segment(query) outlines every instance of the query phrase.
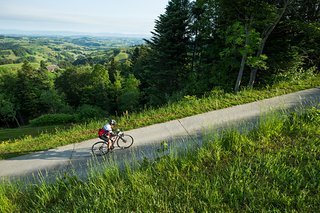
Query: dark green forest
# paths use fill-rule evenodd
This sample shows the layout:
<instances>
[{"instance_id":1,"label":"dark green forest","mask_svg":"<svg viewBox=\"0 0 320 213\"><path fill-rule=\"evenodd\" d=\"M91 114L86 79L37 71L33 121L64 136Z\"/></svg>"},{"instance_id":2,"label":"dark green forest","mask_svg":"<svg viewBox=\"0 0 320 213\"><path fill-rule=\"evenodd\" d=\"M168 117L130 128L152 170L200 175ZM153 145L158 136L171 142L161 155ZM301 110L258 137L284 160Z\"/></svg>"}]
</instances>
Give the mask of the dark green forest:
<instances>
[{"instance_id":1,"label":"dark green forest","mask_svg":"<svg viewBox=\"0 0 320 213\"><path fill-rule=\"evenodd\" d=\"M41 60L38 67L30 66L36 60L32 57L25 59L21 68L16 72L3 72L0 76L0 127L15 127L28 124L41 125L80 122L90 119L139 111L148 107L155 107L179 100L187 95L202 96L215 89L237 92L244 88L258 88L273 84L278 78L312 68L317 73L320 68L320 0L236 0L232 1L228 0L170 0L164 13L158 16L151 38L146 38L144 44L131 46L127 52L128 58L117 60L106 51L100 51L97 61L88 54L77 57L66 51L65 57L55 58L61 68L52 73L47 70L48 60ZM13 46L14 55L30 54L30 50L26 47L20 49ZM113 56L120 54L121 50L113 49ZM94 47L98 44L93 41L89 44ZM1 52L5 55L11 54L7 51Z\"/></svg>"}]
</instances>

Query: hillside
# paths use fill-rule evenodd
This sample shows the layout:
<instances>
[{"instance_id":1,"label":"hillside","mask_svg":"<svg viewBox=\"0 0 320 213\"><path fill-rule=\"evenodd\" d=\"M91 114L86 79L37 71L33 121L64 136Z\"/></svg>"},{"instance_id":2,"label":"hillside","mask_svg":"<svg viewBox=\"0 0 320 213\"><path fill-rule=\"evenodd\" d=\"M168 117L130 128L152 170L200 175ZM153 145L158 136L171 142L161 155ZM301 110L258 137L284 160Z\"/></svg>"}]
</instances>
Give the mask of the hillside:
<instances>
[{"instance_id":1,"label":"hillside","mask_svg":"<svg viewBox=\"0 0 320 213\"><path fill-rule=\"evenodd\" d=\"M131 158L135 166L131 168L129 163L122 169L110 162L103 172L90 171L88 180L84 181L75 176L66 174L54 183L50 183L43 181L39 184L24 185L15 183L0 183L0 210L4 212L41 211L59 212L80 211L102 211L144 212L148 211L157 212L196 212L219 211L231 212L254 211L285 211L312 212L319 208L319 184L318 180L319 172L319 133L320 111L316 107L288 115L280 114L269 114L254 130L241 133L235 130L224 131L220 134L210 134L203 138L203 147L186 148L184 152L173 149L169 152L159 153L159 157L154 161L146 158L141 162Z\"/></svg>"},{"instance_id":2,"label":"hillside","mask_svg":"<svg viewBox=\"0 0 320 213\"><path fill-rule=\"evenodd\" d=\"M294 76L294 79L283 81L276 84L271 87L267 87L259 90L245 90L236 94L232 93L225 93L220 90L214 90L206 96L199 98L192 96L185 96L183 100L158 108L150 108L140 112L134 113L128 113L115 117L118 122L118 128L124 130L128 130L185 117L194 115L210 111L229 107L241 104L248 103L273 97L298 91L310 88L318 87L320 84L320 78L319 74L315 75L311 72L302 73L300 77ZM105 123L107 118L105 117L102 119L94 119L86 122L63 127L59 128L54 126L42 127L44 130L40 127L20 128L8 131L5 129L0 132L0 138L4 138L9 132L13 137L0 143L0 159L4 159L30 153L41 150L45 150L97 137L97 130Z\"/></svg>"},{"instance_id":3,"label":"hillside","mask_svg":"<svg viewBox=\"0 0 320 213\"><path fill-rule=\"evenodd\" d=\"M86 58L92 58L92 61L98 62L114 56L120 59L127 58L126 53L126 49L133 46L142 44L144 40L137 38L123 38L93 37L71 36L67 37L57 36L0 36L0 69L9 68L17 69L21 67L22 62L26 60L32 63L40 63L40 61L44 61L50 64L58 64L61 66L63 61L76 64L81 63L81 59ZM124 50L114 55L114 51L119 50Z\"/></svg>"}]
</instances>

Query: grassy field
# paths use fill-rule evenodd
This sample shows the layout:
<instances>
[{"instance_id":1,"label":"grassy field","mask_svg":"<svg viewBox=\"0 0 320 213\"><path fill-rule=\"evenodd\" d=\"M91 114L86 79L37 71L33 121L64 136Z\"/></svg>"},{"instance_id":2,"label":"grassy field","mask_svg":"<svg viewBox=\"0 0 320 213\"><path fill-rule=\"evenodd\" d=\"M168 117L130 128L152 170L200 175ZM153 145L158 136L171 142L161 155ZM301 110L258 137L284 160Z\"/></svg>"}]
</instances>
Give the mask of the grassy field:
<instances>
[{"instance_id":1,"label":"grassy field","mask_svg":"<svg viewBox=\"0 0 320 213\"><path fill-rule=\"evenodd\" d=\"M169 154L152 161L147 159L139 163L138 167L132 168L128 166L122 170L115 166L109 167L101 174L92 173L87 181L79 180L76 176L65 177L52 184L44 182L40 184L26 186L16 183L0 183L0 212L270 212L317 212L320 208L320 187L319 183L320 169L320 109L312 108L299 113L269 115L261 121L258 128L249 132L241 133L235 130L229 130L217 135L206 136L203 147L190 149L183 153L173 151Z\"/></svg>"},{"instance_id":2,"label":"grassy field","mask_svg":"<svg viewBox=\"0 0 320 213\"><path fill-rule=\"evenodd\" d=\"M56 133L57 131L61 131L68 128L68 126L48 126L34 127L30 127L26 126L24 127L12 129L0 129L0 142L2 141L9 140L13 138L17 139L21 139L27 136L35 137L43 133Z\"/></svg>"},{"instance_id":3,"label":"grassy field","mask_svg":"<svg viewBox=\"0 0 320 213\"><path fill-rule=\"evenodd\" d=\"M15 72L20 69L21 69L21 68L23 64L24 63L20 63L16 64L10 64L0 65L0 75L2 70L5 71L15 71ZM39 68L39 63L30 63L31 66L35 68Z\"/></svg>"},{"instance_id":4,"label":"grassy field","mask_svg":"<svg viewBox=\"0 0 320 213\"><path fill-rule=\"evenodd\" d=\"M85 55L94 58L98 57L101 51L105 51L115 49L129 49L133 46L145 43L141 38L133 38L99 37L74 37L72 36L68 37L58 36L54 37L36 36L24 36L20 37L2 36L0 39L1 44L0 51L0 58L2 57L8 60L13 60L12 64L5 64L4 66L0 66L0 69L18 69L19 67L18 63L26 59L30 60L38 64L42 61L48 61L49 64L57 64L63 60L73 63L77 58ZM124 60L128 58L127 54L123 52L116 56L116 60ZM111 51L110 58L112 55L113 51ZM103 55L103 59L107 55ZM67 54L71 57L66 57Z\"/></svg>"},{"instance_id":5,"label":"grassy field","mask_svg":"<svg viewBox=\"0 0 320 213\"><path fill-rule=\"evenodd\" d=\"M214 110L251 102L268 98L301 90L316 87L320 85L320 74L315 75L311 73L303 73L300 77L293 80L280 81L272 86L257 90L245 89L236 94L232 93L225 93L219 90L215 90L203 98L198 98L191 96L187 96L179 102L169 104L163 107L155 109L147 109L140 113L125 114L115 119L118 121L118 128L125 130L133 129L149 125L163 122L184 117L202 113ZM43 133L36 137L27 136L22 139L9 140L0 142L0 159L4 159L41 150L45 150L97 137L97 130L107 121L93 121L88 123L76 125L69 129L64 131L60 131L53 134L47 133Z\"/></svg>"},{"instance_id":6,"label":"grassy field","mask_svg":"<svg viewBox=\"0 0 320 213\"><path fill-rule=\"evenodd\" d=\"M128 54L122 51L116 56L115 57L115 61L121 61L129 59L128 58Z\"/></svg>"}]
</instances>

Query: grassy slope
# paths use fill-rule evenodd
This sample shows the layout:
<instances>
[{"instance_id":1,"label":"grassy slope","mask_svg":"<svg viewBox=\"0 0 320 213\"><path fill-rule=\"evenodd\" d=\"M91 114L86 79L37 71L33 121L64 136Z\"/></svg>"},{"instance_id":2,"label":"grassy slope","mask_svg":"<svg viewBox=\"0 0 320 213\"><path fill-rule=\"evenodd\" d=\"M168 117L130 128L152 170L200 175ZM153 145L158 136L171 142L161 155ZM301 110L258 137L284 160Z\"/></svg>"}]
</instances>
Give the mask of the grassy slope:
<instances>
[{"instance_id":1,"label":"grassy slope","mask_svg":"<svg viewBox=\"0 0 320 213\"><path fill-rule=\"evenodd\" d=\"M34 137L35 137L45 132L52 133L63 130L69 128L66 126L64 126L60 125L62 126L49 126L33 127L29 127L27 126L15 129L0 129L0 141L8 140L11 138L21 139L27 135Z\"/></svg>"},{"instance_id":2,"label":"grassy slope","mask_svg":"<svg viewBox=\"0 0 320 213\"><path fill-rule=\"evenodd\" d=\"M0 71L3 70L15 71L15 72L22 68L23 63L19 63L17 64L10 64L0 65ZM37 68L39 68L39 63L30 63L32 67Z\"/></svg>"},{"instance_id":3,"label":"grassy slope","mask_svg":"<svg viewBox=\"0 0 320 213\"><path fill-rule=\"evenodd\" d=\"M320 75L307 75L293 81L287 82L281 82L273 86L259 90L243 90L237 94L229 93L224 93L220 91L213 91L208 97L200 99L188 96L183 100L177 103L170 104L164 107L157 109L148 109L141 113L125 114L119 118L117 118L119 125L118 127L124 130L132 129L153 124L180 118L227 107L272 97L301 90L315 87L320 85ZM44 133L37 137L28 136L20 140L11 140L0 143L0 159L4 159L37 151L44 150L81 141L92 138L97 137L97 130L106 121L95 121L81 125L77 125L65 131L60 131L53 134L48 134Z\"/></svg>"},{"instance_id":4,"label":"grassy slope","mask_svg":"<svg viewBox=\"0 0 320 213\"><path fill-rule=\"evenodd\" d=\"M0 184L0 211L5 212L43 211L50 212L180 212L210 212L214 211L231 212L240 212L244 211L257 212L272 211L287 212L313 212L320 209L320 190L319 179L320 163L319 159L320 153L320 110L314 108L303 114L279 115L268 116L260 125L259 129L246 133L241 134L236 131L228 131L220 136L208 137L204 146L198 149L193 149L181 154L171 154L160 158L154 162L146 160L136 169L127 168L123 171L116 167L107 168L104 173L97 175L93 174L89 180L84 182L74 177L69 177L54 184L43 183L39 185L29 186L25 189L15 184Z\"/></svg>"},{"instance_id":5,"label":"grassy slope","mask_svg":"<svg viewBox=\"0 0 320 213\"><path fill-rule=\"evenodd\" d=\"M93 38L80 38L76 39L71 37L69 38L63 37L59 38L41 37L21 37L16 39L7 37L0 40L3 42L18 45L32 51L31 55L26 53L26 56L34 56L36 59L36 63L40 63L41 60L47 61L48 59L56 61L55 56L59 55L62 57L64 56L60 55L66 51L71 54L76 58L80 55L90 55L95 58L99 51L103 51L106 49L117 48L125 50L125 49L130 48L135 44L141 43L141 39L130 39L124 40L120 38L99 39ZM122 60L127 59L128 55L122 51L116 58L116 60ZM7 49L12 53L6 56L7 59L18 59L11 50ZM99 46L95 47L86 44L92 42L99 44ZM8 64L2 67L5 68L9 68L13 66L20 66Z\"/></svg>"},{"instance_id":6,"label":"grassy slope","mask_svg":"<svg viewBox=\"0 0 320 213\"><path fill-rule=\"evenodd\" d=\"M124 52L121 51L116 57L115 55L115 61L120 61L128 59L128 54Z\"/></svg>"}]
</instances>

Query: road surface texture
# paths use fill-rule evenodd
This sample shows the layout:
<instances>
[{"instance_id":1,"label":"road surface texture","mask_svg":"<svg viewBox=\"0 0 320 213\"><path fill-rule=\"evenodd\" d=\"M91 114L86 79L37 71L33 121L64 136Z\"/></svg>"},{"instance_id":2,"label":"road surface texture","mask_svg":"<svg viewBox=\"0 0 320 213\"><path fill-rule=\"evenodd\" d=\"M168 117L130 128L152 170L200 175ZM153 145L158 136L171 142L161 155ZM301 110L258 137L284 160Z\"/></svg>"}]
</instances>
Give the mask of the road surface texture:
<instances>
[{"instance_id":1,"label":"road surface texture","mask_svg":"<svg viewBox=\"0 0 320 213\"><path fill-rule=\"evenodd\" d=\"M157 149L161 148L161 142L165 141L178 147L182 147L187 144L192 145L201 143L201 137L207 133L214 133L229 126L237 125L239 127L244 126L247 128L252 128L264 114L274 110L291 110L312 105L318 105L320 102L320 88L315 88L290 94L280 96L264 100L205 113L193 116L128 131L126 134L132 135L135 140L133 146L128 149L122 150L116 148L113 152L108 154L104 157L94 157L91 153L91 146L100 139L97 138L44 151L4 160L0 160L0 179L23 179L25 178L35 180L46 179L53 180L58 176L77 174L80 177L86 177L90 172L87 171L98 170L113 163L128 162L133 158L138 160L146 157L151 158L157 156Z\"/></svg>"}]
</instances>

